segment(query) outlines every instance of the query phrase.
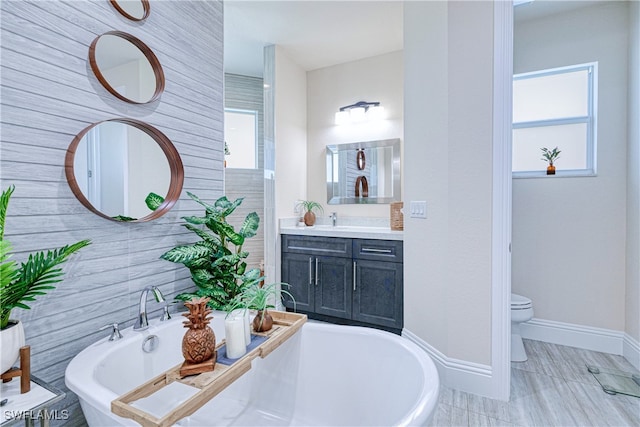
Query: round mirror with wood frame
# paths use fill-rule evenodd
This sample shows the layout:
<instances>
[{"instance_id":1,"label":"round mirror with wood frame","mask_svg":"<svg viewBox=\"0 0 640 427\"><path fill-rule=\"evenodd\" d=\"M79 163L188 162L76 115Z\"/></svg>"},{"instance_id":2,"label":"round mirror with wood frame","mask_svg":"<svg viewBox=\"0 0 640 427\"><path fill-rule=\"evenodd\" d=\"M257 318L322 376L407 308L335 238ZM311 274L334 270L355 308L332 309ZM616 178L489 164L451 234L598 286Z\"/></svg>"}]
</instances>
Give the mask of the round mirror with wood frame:
<instances>
[{"instance_id":1,"label":"round mirror with wood frame","mask_svg":"<svg viewBox=\"0 0 640 427\"><path fill-rule=\"evenodd\" d=\"M65 172L68 183L74 195L88 209L100 217L115 221L136 222L143 222L156 219L167 213L179 199L182 189L184 178L183 164L178 152L167 136L151 125L138 120L126 118L117 118L91 124L77 134L67 149L65 161Z\"/></svg>"},{"instance_id":2,"label":"round mirror with wood frame","mask_svg":"<svg viewBox=\"0 0 640 427\"><path fill-rule=\"evenodd\" d=\"M111 5L122 15L126 18L135 21L143 21L149 16L150 12L150 5L149 0L110 0Z\"/></svg>"},{"instance_id":3,"label":"round mirror with wood frame","mask_svg":"<svg viewBox=\"0 0 640 427\"><path fill-rule=\"evenodd\" d=\"M89 61L91 69L102 86L110 93L119 99L129 103L138 104L145 104L155 101L163 92L165 84L165 77L159 60L150 48L140 40L131 34L120 31L109 31L97 37L91 44L89 50Z\"/></svg>"}]
</instances>

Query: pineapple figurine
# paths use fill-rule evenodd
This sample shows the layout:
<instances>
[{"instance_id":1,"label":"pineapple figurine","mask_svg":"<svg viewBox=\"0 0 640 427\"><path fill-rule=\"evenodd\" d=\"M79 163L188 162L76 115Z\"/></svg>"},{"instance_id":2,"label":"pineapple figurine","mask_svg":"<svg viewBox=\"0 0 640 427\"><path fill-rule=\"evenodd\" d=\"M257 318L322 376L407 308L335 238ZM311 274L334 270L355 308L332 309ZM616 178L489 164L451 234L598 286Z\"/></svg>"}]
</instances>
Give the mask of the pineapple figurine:
<instances>
[{"instance_id":1,"label":"pineapple figurine","mask_svg":"<svg viewBox=\"0 0 640 427\"><path fill-rule=\"evenodd\" d=\"M185 306L189 309L189 313L182 314L189 320L184 322L185 327L189 328L185 334L182 341L182 351L185 362L180 372L185 375L189 375L213 370L216 361L215 340L215 335L212 329L208 325L212 317L208 317L212 310L207 305L210 299L207 297L201 297L185 302Z\"/></svg>"}]
</instances>

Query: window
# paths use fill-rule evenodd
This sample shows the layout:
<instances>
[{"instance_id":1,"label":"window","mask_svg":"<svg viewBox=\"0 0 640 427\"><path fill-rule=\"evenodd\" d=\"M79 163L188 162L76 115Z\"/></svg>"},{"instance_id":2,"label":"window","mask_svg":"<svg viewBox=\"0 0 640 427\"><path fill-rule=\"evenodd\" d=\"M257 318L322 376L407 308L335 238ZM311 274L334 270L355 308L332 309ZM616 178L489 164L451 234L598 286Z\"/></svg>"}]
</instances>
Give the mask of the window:
<instances>
[{"instance_id":1,"label":"window","mask_svg":"<svg viewBox=\"0 0 640 427\"><path fill-rule=\"evenodd\" d=\"M557 147L562 153L555 164L557 176L579 176L594 175L596 171L596 101L597 63L591 63L514 75L513 88L513 154L512 169L514 177L531 177L544 176L547 164L543 161L541 148L545 147L551 149Z\"/></svg>"},{"instance_id":2,"label":"window","mask_svg":"<svg viewBox=\"0 0 640 427\"><path fill-rule=\"evenodd\" d=\"M238 168L253 169L257 168L257 143L258 139L257 128L257 123L258 115L256 110L225 109L225 143L229 154L225 154L226 163L228 168Z\"/></svg>"}]
</instances>

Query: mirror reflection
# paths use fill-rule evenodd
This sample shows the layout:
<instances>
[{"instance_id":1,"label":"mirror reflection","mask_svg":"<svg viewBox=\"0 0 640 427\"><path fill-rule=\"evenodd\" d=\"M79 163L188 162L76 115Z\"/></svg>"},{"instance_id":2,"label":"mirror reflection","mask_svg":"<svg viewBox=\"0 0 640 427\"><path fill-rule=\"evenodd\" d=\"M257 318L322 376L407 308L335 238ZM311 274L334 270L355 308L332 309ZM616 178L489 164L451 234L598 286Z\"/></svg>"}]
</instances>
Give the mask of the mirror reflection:
<instances>
[{"instance_id":1,"label":"mirror reflection","mask_svg":"<svg viewBox=\"0 0 640 427\"><path fill-rule=\"evenodd\" d=\"M90 65L94 73L102 85L112 94L118 98L127 102L140 104L152 102L159 97L164 88L164 75L158 60L151 50L141 41L128 33L116 31L111 31L100 36L94 40L90 47L89 54Z\"/></svg>"},{"instance_id":2,"label":"mirror reflection","mask_svg":"<svg viewBox=\"0 0 640 427\"><path fill-rule=\"evenodd\" d=\"M72 190L78 199L92 211L106 218L123 221L149 220L157 217L168 211L178 198L182 185L182 165L175 149L165 136L155 129L142 127L142 123L129 119L115 119L91 125L76 137L68 150L66 166L67 177Z\"/></svg>"},{"instance_id":3,"label":"mirror reflection","mask_svg":"<svg viewBox=\"0 0 640 427\"><path fill-rule=\"evenodd\" d=\"M147 18L150 12L150 6L148 0L110 0L110 2L114 7L117 11L130 20L139 21L143 20Z\"/></svg>"},{"instance_id":4,"label":"mirror reflection","mask_svg":"<svg viewBox=\"0 0 640 427\"><path fill-rule=\"evenodd\" d=\"M329 204L382 204L400 200L400 139L391 139L390 140L372 141L327 146L327 200Z\"/></svg>"}]
</instances>

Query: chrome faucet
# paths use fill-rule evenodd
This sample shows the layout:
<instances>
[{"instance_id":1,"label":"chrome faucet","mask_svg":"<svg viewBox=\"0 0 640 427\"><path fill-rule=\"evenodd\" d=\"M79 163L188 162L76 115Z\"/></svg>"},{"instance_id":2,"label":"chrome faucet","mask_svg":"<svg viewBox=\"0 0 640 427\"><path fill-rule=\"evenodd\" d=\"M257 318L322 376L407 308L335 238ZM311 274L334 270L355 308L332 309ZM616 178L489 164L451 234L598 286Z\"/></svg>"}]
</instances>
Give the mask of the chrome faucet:
<instances>
[{"instance_id":1,"label":"chrome faucet","mask_svg":"<svg viewBox=\"0 0 640 427\"><path fill-rule=\"evenodd\" d=\"M332 221L332 226L334 226L335 227L337 223L337 212L332 212L330 216L330 218Z\"/></svg>"},{"instance_id":2,"label":"chrome faucet","mask_svg":"<svg viewBox=\"0 0 640 427\"><path fill-rule=\"evenodd\" d=\"M144 288L141 294L139 306L139 313L134 326L132 330L138 330L138 331L147 329L149 326L148 322L146 305L147 301L148 294L150 291L154 294L156 301L160 303L165 302L163 314L161 320L166 320L170 318L168 311L168 306L160 290L155 286L150 286L145 288Z\"/></svg>"}]
</instances>

